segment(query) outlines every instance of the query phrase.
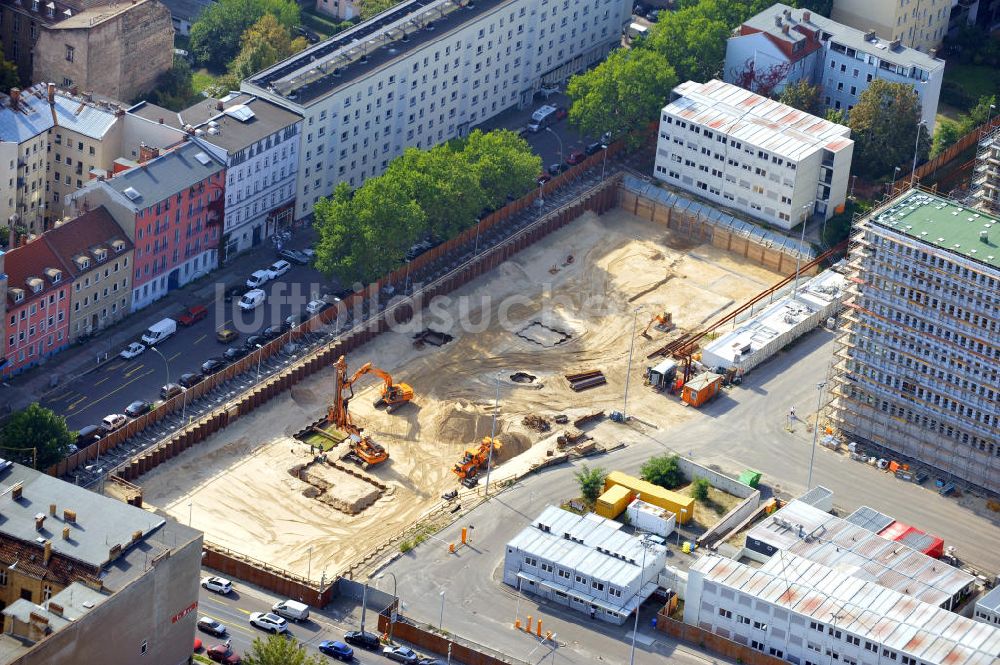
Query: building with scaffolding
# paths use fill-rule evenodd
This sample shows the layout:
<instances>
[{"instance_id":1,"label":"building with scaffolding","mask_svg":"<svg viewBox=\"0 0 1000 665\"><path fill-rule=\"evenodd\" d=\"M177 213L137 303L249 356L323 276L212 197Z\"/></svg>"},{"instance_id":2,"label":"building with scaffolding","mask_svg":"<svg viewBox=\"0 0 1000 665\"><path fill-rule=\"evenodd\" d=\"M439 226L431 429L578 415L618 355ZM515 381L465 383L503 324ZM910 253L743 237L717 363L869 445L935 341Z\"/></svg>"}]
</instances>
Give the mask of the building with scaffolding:
<instances>
[{"instance_id":1,"label":"building with scaffolding","mask_svg":"<svg viewBox=\"0 0 1000 665\"><path fill-rule=\"evenodd\" d=\"M994 128L979 139L976 160L972 181L972 188L976 206L993 214L1000 214L1000 128Z\"/></svg>"},{"instance_id":2,"label":"building with scaffolding","mask_svg":"<svg viewBox=\"0 0 1000 665\"><path fill-rule=\"evenodd\" d=\"M969 484L994 493L1000 492L1000 230L996 218L925 191L911 189L880 206L855 223L849 255L850 284L832 377L832 419L842 434L881 455L926 466L941 479Z\"/></svg>"}]
</instances>

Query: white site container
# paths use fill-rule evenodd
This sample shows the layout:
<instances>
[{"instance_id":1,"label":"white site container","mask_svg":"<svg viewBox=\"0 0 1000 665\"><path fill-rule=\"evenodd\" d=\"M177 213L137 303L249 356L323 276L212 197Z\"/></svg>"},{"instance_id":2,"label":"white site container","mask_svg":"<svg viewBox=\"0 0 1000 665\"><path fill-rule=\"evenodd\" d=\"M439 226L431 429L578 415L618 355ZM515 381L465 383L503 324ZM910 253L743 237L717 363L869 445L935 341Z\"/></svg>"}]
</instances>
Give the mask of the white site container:
<instances>
[{"instance_id":1,"label":"white site container","mask_svg":"<svg viewBox=\"0 0 1000 665\"><path fill-rule=\"evenodd\" d=\"M666 538L672 533L675 527L675 515L669 511L636 498L628 506L626 510L630 524L637 529Z\"/></svg>"}]
</instances>

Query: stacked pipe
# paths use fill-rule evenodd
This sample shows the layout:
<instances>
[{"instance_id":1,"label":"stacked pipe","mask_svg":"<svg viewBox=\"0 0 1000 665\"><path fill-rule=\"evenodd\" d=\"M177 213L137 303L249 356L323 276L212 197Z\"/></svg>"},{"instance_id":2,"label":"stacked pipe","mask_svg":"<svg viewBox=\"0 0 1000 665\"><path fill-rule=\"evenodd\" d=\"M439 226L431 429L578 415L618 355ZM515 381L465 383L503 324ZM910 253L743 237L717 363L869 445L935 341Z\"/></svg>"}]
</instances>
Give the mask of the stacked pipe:
<instances>
[{"instance_id":1,"label":"stacked pipe","mask_svg":"<svg viewBox=\"0 0 1000 665\"><path fill-rule=\"evenodd\" d=\"M565 375L570 384L570 387L573 391L578 392L599 386L607 383L607 379L600 370L589 370Z\"/></svg>"}]
</instances>

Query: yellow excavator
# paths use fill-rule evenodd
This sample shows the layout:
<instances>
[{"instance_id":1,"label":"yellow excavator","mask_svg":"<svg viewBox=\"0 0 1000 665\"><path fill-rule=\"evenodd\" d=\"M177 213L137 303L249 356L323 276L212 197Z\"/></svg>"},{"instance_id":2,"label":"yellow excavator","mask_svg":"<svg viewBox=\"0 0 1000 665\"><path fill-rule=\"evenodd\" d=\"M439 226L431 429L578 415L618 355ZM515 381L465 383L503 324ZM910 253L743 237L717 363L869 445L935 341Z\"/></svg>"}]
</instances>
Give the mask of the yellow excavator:
<instances>
[{"instance_id":1,"label":"yellow excavator","mask_svg":"<svg viewBox=\"0 0 1000 665\"><path fill-rule=\"evenodd\" d=\"M494 463L503 445L499 440L487 436L483 438L480 444L466 449L463 460L453 468L453 472L458 476L463 485L471 488L477 483L480 472L486 468L490 461L490 452L492 448Z\"/></svg>"},{"instance_id":2,"label":"yellow excavator","mask_svg":"<svg viewBox=\"0 0 1000 665\"><path fill-rule=\"evenodd\" d=\"M351 450L345 458L361 464L365 468L382 463L390 457L385 447L363 434L363 429L355 425L349 411L349 402L353 397L353 383L364 374L364 367L348 378L345 356L341 356L334 365L335 373L335 383L334 400L328 408L327 423L333 425L348 436L351 442Z\"/></svg>"}]
</instances>

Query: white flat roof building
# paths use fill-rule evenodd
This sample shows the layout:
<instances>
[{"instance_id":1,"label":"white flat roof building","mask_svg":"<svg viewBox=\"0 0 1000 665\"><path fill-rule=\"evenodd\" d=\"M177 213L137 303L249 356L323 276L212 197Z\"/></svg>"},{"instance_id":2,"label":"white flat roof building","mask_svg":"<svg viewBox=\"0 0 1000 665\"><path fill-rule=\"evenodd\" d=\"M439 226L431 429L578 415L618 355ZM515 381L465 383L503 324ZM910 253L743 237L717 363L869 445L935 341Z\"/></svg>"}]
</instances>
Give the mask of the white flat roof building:
<instances>
[{"instance_id":1,"label":"white flat roof building","mask_svg":"<svg viewBox=\"0 0 1000 665\"><path fill-rule=\"evenodd\" d=\"M997 626L1000 626L1000 586L997 586L988 593L983 596L976 602L974 610L974 618L979 621Z\"/></svg>"},{"instance_id":2,"label":"white flat roof building","mask_svg":"<svg viewBox=\"0 0 1000 665\"><path fill-rule=\"evenodd\" d=\"M921 601L875 583L847 575L825 565L786 552L772 558L760 569L718 556L702 556L689 569L683 621L797 665L826 665L834 661L848 665L996 665L1000 656L1000 630Z\"/></svg>"},{"instance_id":3,"label":"white flat roof building","mask_svg":"<svg viewBox=\"0 0 1000 665\"><path fill-rule=\"evenodd\" d=\"M622 624L632 612L656 590L658 576L665 566L666 546L627 534L621 530L622 524L593 514L579 515L549 505L531 526L526 527L507 544L504 565L504 582L523 591L528 591L611 623Z\"/></svg>"},{"instance_id":4,"label":"white flat roof building","mask_svg":"<svg viewBox=\"0 0 1000 665\"><path fill-rule=\"evenodd\" d=\"M849 129L722 81L713 80L706 83L684 82L674 89L671 102L661 112L654 176L662 181L786 230L791 229L813 214L828 220L845 202L854 143Z\"/></svg>"}]
</instances>

